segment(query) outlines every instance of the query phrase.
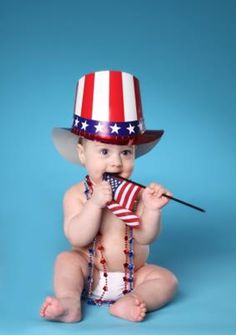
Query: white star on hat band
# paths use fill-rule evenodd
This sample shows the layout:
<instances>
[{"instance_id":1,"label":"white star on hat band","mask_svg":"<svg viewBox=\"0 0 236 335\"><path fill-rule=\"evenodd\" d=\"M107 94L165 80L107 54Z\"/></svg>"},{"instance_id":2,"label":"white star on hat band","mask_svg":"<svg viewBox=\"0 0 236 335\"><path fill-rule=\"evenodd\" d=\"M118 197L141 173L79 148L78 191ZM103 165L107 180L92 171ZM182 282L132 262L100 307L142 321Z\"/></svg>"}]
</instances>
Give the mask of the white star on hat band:
<instances>
[{"instance_id":1,"label":"white star on hat band","mask_svg":"<svg viewBox=\"0 0 236 335\"><path fill-rule=\"evenodd\" d=\"M85 119L75 115L73 125L72 132L78 135L82 132L86 131L89 135L99 134L103 134L107 136L116 136L118 135L123 136L127 136L141 134L144 132L144 125L140 126L141 121L123 122L109 122Z\"/></svg>"}]
</instances>

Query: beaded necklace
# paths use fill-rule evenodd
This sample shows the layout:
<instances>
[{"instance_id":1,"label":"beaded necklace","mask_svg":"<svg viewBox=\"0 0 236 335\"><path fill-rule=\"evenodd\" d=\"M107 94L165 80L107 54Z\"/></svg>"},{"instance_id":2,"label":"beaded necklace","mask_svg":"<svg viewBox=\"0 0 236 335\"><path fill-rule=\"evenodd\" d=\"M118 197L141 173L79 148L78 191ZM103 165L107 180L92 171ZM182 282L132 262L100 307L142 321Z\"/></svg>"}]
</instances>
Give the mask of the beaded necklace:
<instances>
[{"instance_id":1,"label":"beaded necklace","mask_svg":"<svg viewBox=\"0 0 236 335\"><path fill-rule=\"evenodd\" d=\"M88 304L97 305L101 305L105 303L111 304L116 301L112 300L104 299L105 295L109 288L108 285L108 278L107 263L106 259L104 255L104 246L100 243L96 246L97 243L96 236L88 248L89 259L88 262L88 301L87 299ZM134 286L134 253L133 246L134 242L133 233L133 229L131 226L125 225L124 248L125 261L123 265L124 269L124 275L123 279L124 283L124 288L122 292L124 295L132 291ZM92 294L93 279L94 269L94 259L96 252L96 248L100 256L100 262L103 268L103 275L105 279L105 284L103 288L103 292L99 298L95 300L91 298ZM88 201L91 197L93 190L92 183L88 175L84 182L85 189L84 193Z\"/></svg>"}]
</instances>

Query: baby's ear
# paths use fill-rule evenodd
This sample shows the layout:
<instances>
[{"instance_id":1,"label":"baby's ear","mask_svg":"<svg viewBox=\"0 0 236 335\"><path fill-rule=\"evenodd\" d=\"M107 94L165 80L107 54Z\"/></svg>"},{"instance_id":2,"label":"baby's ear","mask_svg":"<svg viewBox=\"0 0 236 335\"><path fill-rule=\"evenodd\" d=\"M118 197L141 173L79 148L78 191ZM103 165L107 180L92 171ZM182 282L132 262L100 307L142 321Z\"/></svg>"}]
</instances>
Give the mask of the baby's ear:
<instances>
[{"instance_id":1,"label":"baby's ear","mask_svg":"<svg viewBox=\"0 0 236 335\"><path fill-rule=\"evenodd\" d=\"M79 157L81 164L84 165L85 163L85 159L84 148L82 144L78 143L76 149L77 149L77 153Z\"/></svg>"}]
</instances>

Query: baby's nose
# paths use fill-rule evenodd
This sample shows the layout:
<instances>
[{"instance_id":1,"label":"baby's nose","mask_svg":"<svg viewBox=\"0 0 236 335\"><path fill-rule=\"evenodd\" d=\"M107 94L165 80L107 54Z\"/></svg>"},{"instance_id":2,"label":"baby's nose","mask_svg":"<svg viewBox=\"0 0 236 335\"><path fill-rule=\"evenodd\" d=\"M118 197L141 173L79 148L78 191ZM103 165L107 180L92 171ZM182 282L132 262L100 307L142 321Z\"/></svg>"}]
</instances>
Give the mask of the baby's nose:
<instances>
[{"instance_id":1,"label":"baby's nose","mask_svg":"<svg viewBox=\"0 0 236 335\"><path fill-rule=\"evenodd\" d=\"M111 162L112 166L120 167L122 164L122 163L121 159L119 155L113 155L112 158Z\"/></svg>"}]
</instances>

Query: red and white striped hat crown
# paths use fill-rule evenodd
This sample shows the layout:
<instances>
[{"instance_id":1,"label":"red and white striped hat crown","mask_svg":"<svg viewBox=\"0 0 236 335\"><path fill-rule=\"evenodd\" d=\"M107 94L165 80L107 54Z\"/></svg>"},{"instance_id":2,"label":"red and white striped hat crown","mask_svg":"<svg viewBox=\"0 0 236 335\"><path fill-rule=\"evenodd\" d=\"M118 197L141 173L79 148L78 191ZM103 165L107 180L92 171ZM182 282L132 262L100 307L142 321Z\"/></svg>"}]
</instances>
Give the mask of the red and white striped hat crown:
<instances>
[{"instance_id":1,"label":"red and white striped hat crown","mask_svg":"<svg viewBox=\"0 0 236 335\"><path fill-rule=\"evenodd\" d=\"M118 71L98 71L83 76L78 82L76 91L74 112L72 128L55 128L53 131L53 137L55 146L64 157L74 163L79 163L79 159L76 150L76 145L78 141L78 137L83 137L89 139L112 144L125 145L137 144L136 154L136 158L151 150L157 143L163 134L164 130L145 130L142 109L141 98L138 79L129 73Z\"/></svg>"}]
</instances>

